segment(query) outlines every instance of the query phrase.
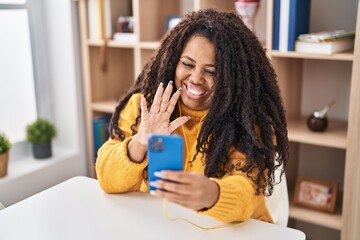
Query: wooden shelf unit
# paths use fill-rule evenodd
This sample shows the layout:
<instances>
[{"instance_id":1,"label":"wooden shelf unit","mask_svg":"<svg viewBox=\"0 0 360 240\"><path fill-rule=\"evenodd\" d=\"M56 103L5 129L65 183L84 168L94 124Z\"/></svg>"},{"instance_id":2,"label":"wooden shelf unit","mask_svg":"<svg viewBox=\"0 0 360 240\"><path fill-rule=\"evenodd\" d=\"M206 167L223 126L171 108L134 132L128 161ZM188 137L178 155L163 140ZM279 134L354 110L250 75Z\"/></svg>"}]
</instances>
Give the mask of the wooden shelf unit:
<instances>
[{"instance_id":1,"label":"wooden shelf unit","mask_svg":"<svg viewBox=\"0 0 360 240\"><path fill-rule=\"evenodd\" d=\"M356 229L355 216L359 217L359 213L355 213L354 209L358 208L357 199L353 196L359 196L359 190L360 179L355 177L360 165L359 161L360 155L359 149L360 137L360 86L359 81L360 67L359 63L360 55L360 37L355 38L355 47L353 51L349 51L328 55L291 52L283 52L270 50L269 55L276 71L284 102L287 111L288 125L288 135L293 148L290 153L290 159L287 176L289 182L288 186L293 186L298 170L298 160L299 144L308 144L317 146L344 150L346 154L344 178L344 189L340 199L342 205L335 214L325 213L295 206L291 204L290 209L290 218L340 231L341 231L341 240L358 239L360 231ZM329 120L329 126L326 132L320 133L310 132L306 125L306 118L301 114L302 84L304 61L309 61L307 60L348 62L352 63L351 84L351 90L349 98L348 121L338 121L333 119ZM273 0L268 1L267 28L267 49L271 49L272 43L272 12ZM360 35L360 4L357 8L356 31L356 35ZM357 185L357 191L353 192Z\"/></svg>"},{"instance_id":2,"label":"wooden shelf unit","mask_svg":"<svg viewBox=\"0 0 360 240\"><path fill-rule=\"evenodd\" d=\"M287 174L290 189L298 173L298 152L300 144L304 144L339 149L346 152L344 180L344 190L342 196L342 210L333 215L290 205L290 218L341 231L341 240L355 240L360 235L360 231L355 220L360 218L360 214L355 211L359 209L357 202L360 197L360 178L357 172L360 167L360 152L359 148L360 136L360 37L356 38L354 51L338 53L332 55L310 54L291 52L281 52L271 50L272 42L272 32L273 0L261 0L261 8L265 8L265 19L262 25L266 26L265 39L260 39L268 51L267 53L273 64L277 74L284 103L287 111L289 139L295 147L291 148L289 167ZM89 165L89 175L95 177L93 154L93 143L91 122L93 117L100 113L112 113L115 108L117 99L130 87L143 66L149 59L160 44L160 40L165 31L166 17L170 15L183 15L187 11L211 7L215 7L221 10L234 10L234 0L116 0L122 2L125 10L117 15L134 15L135 31L138 41L127 43L123 43L111 40L107 42L107 57L108 69L105 73L100 70L100 52L104 44L103 40L88 40L87 5L87 0L79 0L79 8L83 69L83 79L86 119L87 141ZM304 61L310 60L347 62L352 63L351 84L351 90L349 97L348 121L331 121L328 130L323 133L314 133L309 131L306 126L306 120L301 113L301 86ZM356 18L356 35L360 35L360 18ZM191 5L184 8L184 2ZM357 16L360 16L358 5ZM126 6L133 6L130 10Z\"/></svg>"}]
</instances>

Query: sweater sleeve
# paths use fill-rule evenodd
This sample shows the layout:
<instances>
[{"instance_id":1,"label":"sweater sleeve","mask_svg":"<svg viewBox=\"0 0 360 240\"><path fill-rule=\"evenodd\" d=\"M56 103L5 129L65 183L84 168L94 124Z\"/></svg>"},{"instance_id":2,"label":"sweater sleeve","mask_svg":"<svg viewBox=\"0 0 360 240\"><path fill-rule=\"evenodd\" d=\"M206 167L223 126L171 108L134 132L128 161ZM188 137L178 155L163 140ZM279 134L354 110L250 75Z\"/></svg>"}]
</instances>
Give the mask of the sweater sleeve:
<instances>
[{"instance_id":1,"label":"sweater sleeve","mask_svg":"<svg viewBox=\"0 0 360 240\"><path fill-rule=\"evenodd\" d=\"M129 101L123 110L120 114L119 122L119 126L125 135L126 138L122 141L118 139L110 139L105 142L99 150L96 165L96 172L99 183L103 190L108 193L119 193L139 190L143 179L143 172L147 165L147 159L140 163L135 163L129 159L127 149L128 145L132 138L132 133L131 126L135 121L137 114L140 101L140 94L135 94Z\"/></svg>"},{"instance_id":2,"label":"sweater sleeve","mask_svg":"<svg viewBox=\"0 0 360 240\"><path fill-rule=\"evenodd\" d=\"M218 221L227 222L243 221L251 218L255 211L261 204L260 204L263 200L264 195L255 195L255 189L246 177L238 175L239 176L228 176L221 179L210 178L219 185L220 193L219 198L215 205L211 208L205 211L200 211L200 213L211 216L218 220Z\"/></svg>"},{"instance_id":3,"label":"sweater sleeve","mask_svg":"<svg viewBox=\"0 0 360 240\"><path fill-rule=\"evenodd\" d=\"M231 173L227 174L221 179L211 178L210 179L218 184L220 190L219 197L214 206L209 209L203 211L199 211L199 213L214 217L216 220L224 222L231 222L244 221L251 218L272 222L272 220L265 204L264 194L256 194L256 184L248 177L246 172L233 170ZM233 161L245 163L244 156L238 152L233 155L240 158L233 159Z\"/></svg>"}]
</instances>

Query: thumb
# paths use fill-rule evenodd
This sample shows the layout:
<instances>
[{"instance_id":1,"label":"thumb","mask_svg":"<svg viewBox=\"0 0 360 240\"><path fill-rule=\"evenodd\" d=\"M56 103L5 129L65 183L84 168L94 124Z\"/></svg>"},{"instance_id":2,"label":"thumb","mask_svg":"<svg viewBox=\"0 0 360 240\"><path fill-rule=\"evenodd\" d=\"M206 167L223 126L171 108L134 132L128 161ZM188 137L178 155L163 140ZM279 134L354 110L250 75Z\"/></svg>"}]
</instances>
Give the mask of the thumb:
<instances>
[{"instance_id":1,"label":"thumb","mask_svg":"<svg viewBox=\"0 0 360 240\"><path fill-rule=\"evenodd\" d=\"M180 117L176 119L170 123L170 131L172 132L174 131L179 127L184 124L192 118L189 116L183 116L181 117Z\"/></svg>"}]
</instances>

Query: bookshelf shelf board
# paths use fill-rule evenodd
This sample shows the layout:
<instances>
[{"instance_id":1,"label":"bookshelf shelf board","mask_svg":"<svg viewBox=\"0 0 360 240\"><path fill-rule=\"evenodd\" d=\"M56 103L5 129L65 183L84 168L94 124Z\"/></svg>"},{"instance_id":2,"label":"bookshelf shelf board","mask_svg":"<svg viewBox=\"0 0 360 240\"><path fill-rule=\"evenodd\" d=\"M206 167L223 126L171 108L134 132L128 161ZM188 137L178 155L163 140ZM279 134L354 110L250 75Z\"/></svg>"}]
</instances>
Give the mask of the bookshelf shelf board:
<instances>
[{"instance_id":1,"label":"bookshelf shelf board","mask_svg":"<svg viewBox=\"0 0 360 240\"><path fill-rule=\"evenodd\" d=\"M333 55L317 54L307 53L291 52L271 51L270 54L272 57L291 58L310 59L327 60L346 61L353 61L354 56L352 51L346 51L338 53L332 54Z\"/></svg>"},{"instance_id":2,"label":"bookshelf shelf board","mask_svg":"<svg viewBox=\"0 0 360 240\"><path fill-rule=\"evenodd\" d=\"M133 48L135 47L137 43L135 42L122 42L113 40L109 40L107 44L108 47L119 48ZM102 40L88 40L88 45L90 46L97 47L101 47L103 45L104 41Z\"/></svg>"},{"instance_id":3,"label":"bookshelf shelf board","mask_svg":"<svg viewBox=\"0 0 360 240\"><path fill-rule=\"evenodd\" d=\"M142 41L144 42L140 42L140 48L144 49L148 49L155 50L160 46L160 42L158 41Z\"/></svg>"},{"instance_id":4,"label":"bookshelf shelf board","mask_svg":"<svg viewBox=\"0 0 360 240\"><path fill-rule=\"evenodd\" d=\"M290 141L296 142L316 145L320 146L337 148L342 149L346 149L347 133L347 124L345 121L341 121L329 119L329 124L328 129L324 132L316 133L318 132L313 132L309 130L306 124L306 118L300 118L302 119L288 121L288 136Z\"/></svg>"},{"instance_id":5,"label":"bookshelf shelf board","mask_svg":"<svg viewBox=\"0 0 360 240\"><path fill-rule=\"evenodd\" d=\"M117 107L117 102L115 101L105 101L101 102L95 102L91 104L93 112L94 111L105 113L113 113L115 110L116 105Z\"/></svg>"},{"instance_id":6,"label":"bookshelf shelf board","mask_svg":"<svg viewBox=\"0 0 360 240\"><path fill-rule=\"evenodd\" d=\"M334 214L317 211L315 210L307 209L295 206L291 204L289 208L289 217L292 219L300 220L301 221L314 224L325 227L337 230L341 230L342 226L342 219L341 214L339 210L334 213Z\"/></svg>"}]
</instances>

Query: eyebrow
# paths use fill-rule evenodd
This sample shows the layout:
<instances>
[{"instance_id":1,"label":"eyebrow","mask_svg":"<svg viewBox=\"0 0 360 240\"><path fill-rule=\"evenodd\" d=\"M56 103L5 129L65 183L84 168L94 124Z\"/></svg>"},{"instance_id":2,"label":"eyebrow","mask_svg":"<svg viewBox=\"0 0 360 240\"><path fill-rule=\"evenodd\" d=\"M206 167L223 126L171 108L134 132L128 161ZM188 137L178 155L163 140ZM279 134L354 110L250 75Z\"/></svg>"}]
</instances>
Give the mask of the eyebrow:
<instances>
[{"instance_id":1,"label":"eyebrow","mask_svg":"<svg viewBox=\"0 0 360 240\"><path fill-rule=\"evenodd\" d=\"M182 56L181 59L184 58L185 58L195 63L196 63L196 61L190 57L188 56ZM211 67L215 67L215 65L213 64L205 64L205 66Z\"/></svg>"}]
</instances>

